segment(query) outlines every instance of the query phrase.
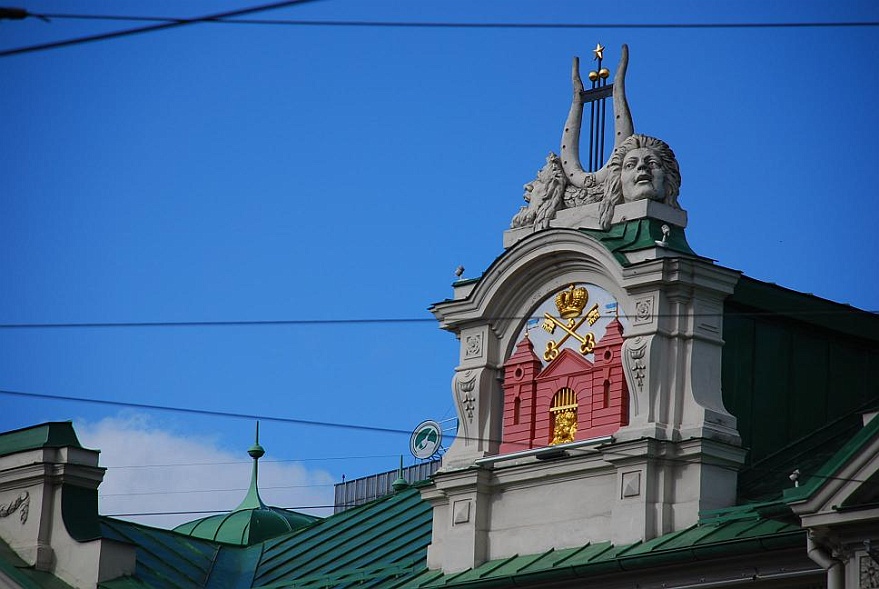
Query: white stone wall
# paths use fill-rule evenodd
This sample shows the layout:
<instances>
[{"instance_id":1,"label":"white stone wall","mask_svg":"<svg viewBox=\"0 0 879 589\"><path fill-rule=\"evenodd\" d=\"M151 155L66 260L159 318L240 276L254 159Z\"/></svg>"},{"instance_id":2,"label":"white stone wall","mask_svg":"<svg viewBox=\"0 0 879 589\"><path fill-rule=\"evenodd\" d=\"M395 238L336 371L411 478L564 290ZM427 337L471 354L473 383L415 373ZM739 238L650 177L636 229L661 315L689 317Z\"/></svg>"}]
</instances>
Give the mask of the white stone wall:
<instances>
[{"instance_id":1,"label":"white stone wall","mask_svg":"<svg viewBox=\"0 0 879 589\"><path fill-rule=\"evenodd\" d=\"M0 456L0 509L21 497L27 497L27 501L4 517L0 517L0 536L28 565L53 574L73 587L93 589L99 582L120 576L133 574L135 566L135 552L133 547L104 539L78 541L71 536L65 525L62 510L62 494L65 488L80 487L96 490L103 476L103 469L98 466L98 451L72 448L43 448Z\"/></svg>"},{"instance_id":2,"label":"white stone wall","mask_svg":"<svg viewBox=\"0 0 879 589\"><path fill-rule=\"evenodd\" d=\"M556 229L520 238L514 247L492 265L477 284L455 290L455 299L432 308L442 327L457 334L461 343L460 361L451 384L461 426L433 486L422 493L434 507L434 526L428 566L450 572L466 570L487 560L606 541L625 545L695 525L700 510L724 508L735 503L736 472L744 458L734 418L723 407L721 392L722 315L724 298L731 293L740 274L697 258L666 255L657 247L654 257L639 251L639 262L623 268L601 243L576 230ZM630 395L630 423L613 435L614 441L592 449L571 449L563 459L542 461L532 456L509 461L495 459L502 436L502 365L511 352L525 320L550 295L579 282L597 285L612 295L628 321L622 357Z\"/></svg>"}]
</instances>

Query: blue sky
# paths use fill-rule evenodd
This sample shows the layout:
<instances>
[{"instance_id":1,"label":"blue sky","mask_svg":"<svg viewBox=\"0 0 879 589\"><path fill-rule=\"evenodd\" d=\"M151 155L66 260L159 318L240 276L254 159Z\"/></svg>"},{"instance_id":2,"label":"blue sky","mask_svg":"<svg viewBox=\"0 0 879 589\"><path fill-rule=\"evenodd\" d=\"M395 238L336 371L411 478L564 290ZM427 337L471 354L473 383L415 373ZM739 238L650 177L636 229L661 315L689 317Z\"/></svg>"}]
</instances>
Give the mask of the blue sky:
<instances>
[{"instance_id":1,"label":"blue sky","mask_svg":"<svg viewBox=\"0 0 879 589\"><path fill-rule=\"evenodd\" d=\"M450 387L458 343L429 320L428 306L449 296L457 265L475 278L502 252L501 235L522 202L522 189L558 145L570 98L570 59L579 54L587 67L596 41L606 46L606 62L612 68L625 41L632 51L627 85L636 131L660 137L675 149L682 171L681 205L689 212L688 240L696 252L751 276L869 310L878 310L876 255L879 63L879 27L841 28L589 29L350 28L202 24L120 39L0 58L0 109L5 113L0 153L0 323L130 322L404 318L422 320L400 323L191 328L0 329L0 389L408 430L423 419L453 417ZM325 0L256 15L260 18L445 22L576 23L730 23L879 21L879 5L864 1L607 3ZM252 421L0 395L0 431L50 420L74 419L104 453L108 485L124 494L140 484L112 466L179 461L220 452L243 459L254 434ZM270 460L305 460L301 479L329 491L328 481L391 469L407 450L408 436L266 422L260 432ZM247 6L247 2L33 1L22 4L33 13L131 14L184 17ZM139 25L131 22L0 21L0 50ZM174 510L181 497L161 494L186 476L167 476L140 510ZM221 465L203 480L234 487L226 469ZM290 496L275 501L316 505L319 497ZM188 493L187 510L206 504L206 494ZM153 451L133 456L132 439Z\"/></svg>"}]
</instances>

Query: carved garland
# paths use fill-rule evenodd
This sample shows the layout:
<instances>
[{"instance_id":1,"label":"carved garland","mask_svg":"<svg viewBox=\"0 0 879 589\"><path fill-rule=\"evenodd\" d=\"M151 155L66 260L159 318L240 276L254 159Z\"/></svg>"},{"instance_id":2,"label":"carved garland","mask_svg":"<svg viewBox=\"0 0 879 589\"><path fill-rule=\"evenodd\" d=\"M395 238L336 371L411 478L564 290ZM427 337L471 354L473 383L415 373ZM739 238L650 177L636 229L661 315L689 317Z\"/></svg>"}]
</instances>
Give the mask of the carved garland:
<instances>
[{"instance_id":1,"label":"carved garland","mask_svg":"<svg viewBox=\"0 0 879 589\"><path fill-rule=\"evenodd\" d=\"M461 375L457 383L459 402L463 410L467 417L469 422L472 422L475 410L476 398L473 393L476 383L476 377L473 371L467 371Z\"/></svg>"},{"instance_id":2,"label":"carved garland","mask_svg":"<svg viewBox=\"0 0 879 589\"><path fill-rule=\"evenodd\" d=\"M20 520L22 525L27 521L29 510L30 497L28 491L23 491L17 498L7 504L0 504L0 518L7 517L11 515L18 510L20 511Z\"/></svg>"},{"instance_id":3,"label":"carved garland","mask_svg":"<svg viewBox=\"0 0 879 589\"><path fill-rule=\"evenodd\" d=\"M646 362L645 357L647 340L639 336L633 339L627 351L627 355L628 367L632 374L639 390L643 390L643 382L645 377L646 367Z\"/></svg>"}]
</instances>

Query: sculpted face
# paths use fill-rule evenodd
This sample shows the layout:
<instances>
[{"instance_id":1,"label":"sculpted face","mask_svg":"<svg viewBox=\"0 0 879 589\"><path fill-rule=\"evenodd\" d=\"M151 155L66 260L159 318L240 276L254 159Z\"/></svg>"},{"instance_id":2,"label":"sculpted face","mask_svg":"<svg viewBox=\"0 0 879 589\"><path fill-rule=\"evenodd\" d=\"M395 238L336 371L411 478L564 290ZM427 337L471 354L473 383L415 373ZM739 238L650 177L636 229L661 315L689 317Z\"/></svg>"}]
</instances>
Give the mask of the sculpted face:
<instances>
[{"instance_id":1,"label":"sculpted face","mask_svg":"<svg viewBox=\"0 0 879 589\"><path fill-rule=\"evenodd\" d=\"M661 164L661 159L653 149L647 148L636 148L629 151L623 159L621 170L621 185L624 202L628 202L645 199L664 200L666 193L665 186L666 176Z\"/></svg>"}]
</instances>

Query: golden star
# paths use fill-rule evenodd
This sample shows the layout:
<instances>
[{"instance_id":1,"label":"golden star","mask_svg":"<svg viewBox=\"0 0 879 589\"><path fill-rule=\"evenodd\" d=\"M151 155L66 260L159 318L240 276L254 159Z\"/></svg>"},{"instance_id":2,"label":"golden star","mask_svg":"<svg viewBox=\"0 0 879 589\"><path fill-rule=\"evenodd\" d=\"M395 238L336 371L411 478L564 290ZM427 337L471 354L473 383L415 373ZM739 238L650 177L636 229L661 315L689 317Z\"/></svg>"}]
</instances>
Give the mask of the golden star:
<instances>
[{"instance_id":1,"label":"golden star","mask_svg":"<svg viewBox=\"0 0 879 589\"><path fill-rule=\"evenodd\" d=\"M603 59L603 52L605 48L598 43L595 49L593 49L594 56L594 60L599 60L599 61Z\"/></svg>"}]
</instances>

